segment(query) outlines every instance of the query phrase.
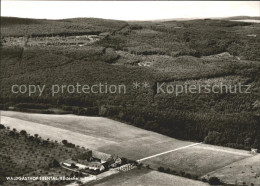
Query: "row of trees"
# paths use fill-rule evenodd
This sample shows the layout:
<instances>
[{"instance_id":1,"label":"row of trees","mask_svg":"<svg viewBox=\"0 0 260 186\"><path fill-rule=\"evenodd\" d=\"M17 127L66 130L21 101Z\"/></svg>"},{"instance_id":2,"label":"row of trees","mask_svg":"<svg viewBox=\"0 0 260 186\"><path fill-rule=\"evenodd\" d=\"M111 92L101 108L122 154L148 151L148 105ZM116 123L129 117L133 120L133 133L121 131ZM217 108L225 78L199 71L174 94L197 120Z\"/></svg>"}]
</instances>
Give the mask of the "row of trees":
<instances>
[{"instance_id":1,"label":"row of trees","mask_svg":"<svg viewBox=\"0 0 260 186\"><path fill-rule=\"evenodd\" d=\"M235 114L227 116L228 115L217 113L196 113L174 110L164 110L156 111L152 108L146 107L144 110L136 107L132 108L116 107L111 107L113 108L106 107L106 111L101 115L129 123L138 127L157 132L179 139L190 140L203 141L210 144L232 147L233 148L245 149L256 148L260 149L260 117L253 114L249 114L247 113L239 115ZM199 114L204 117L194 117Z\"/></svg>"}]
</instances>

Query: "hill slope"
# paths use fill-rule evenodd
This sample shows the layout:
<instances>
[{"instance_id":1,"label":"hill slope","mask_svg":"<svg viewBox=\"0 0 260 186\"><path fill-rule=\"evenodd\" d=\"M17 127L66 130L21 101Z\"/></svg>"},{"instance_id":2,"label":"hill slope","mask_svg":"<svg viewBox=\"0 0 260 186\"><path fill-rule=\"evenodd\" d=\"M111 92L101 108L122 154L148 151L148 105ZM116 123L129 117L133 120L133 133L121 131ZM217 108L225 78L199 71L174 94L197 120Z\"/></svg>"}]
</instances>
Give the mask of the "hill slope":
<instances>
[{"instance_id":1,"label":"hill slope","mask_svg":"<svg viewBox=\"0 0 260 186\"><path fill-rule=\"evenodd\" d=\"M124 121L133 125L165 134L172 137L191 140L205 141L209 143L239 148L259 147L260 143L259 107L260 93L260 62L259 44L260 24L244 23L221 20L201 20L179 21L127 23L120 21L93 19L43 20L31 20L11 18L4 18L1 53L1 107L5 108L22 102L27 103L49 104L69 110L76 114L87 115L100 115ZM157 92L157 83L166 85L194 85L199 86L206 85L213 86L221 83L234 86L241 84L250 86L250 93L198 93L166 94ZM76 85L77 83L91 85L99 83L114 85L126 85L127 93L97 94L60 92L52 96L50 91L53 85ZM12 93L11 89L14 84L47 86L42 96ZM139 83L140 89L132 88L135 82ZM148 87L144 88L143 83L148 83ZM25 36L24 40L16 36Z\"/></svg>"}]
</instances>

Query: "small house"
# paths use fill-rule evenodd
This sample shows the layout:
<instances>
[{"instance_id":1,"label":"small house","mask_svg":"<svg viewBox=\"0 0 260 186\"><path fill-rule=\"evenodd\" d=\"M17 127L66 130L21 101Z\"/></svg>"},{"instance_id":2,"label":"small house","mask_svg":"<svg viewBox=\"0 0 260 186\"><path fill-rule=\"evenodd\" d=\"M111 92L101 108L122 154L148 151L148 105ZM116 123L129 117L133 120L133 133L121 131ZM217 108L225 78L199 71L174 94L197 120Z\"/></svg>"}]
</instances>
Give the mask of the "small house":
<instances>
[{"instance_id":1,"label":"small house","mask_svg":"<svg viewBox=\"0 0 260 186\"><path fill-rule=\"evenodd\" d=\"M78 169L82 170L80 169L85 169L89 167L87 166L82 164L78 164L77 162L76 167L77 165Z\"/></svg>"}]
</instances>

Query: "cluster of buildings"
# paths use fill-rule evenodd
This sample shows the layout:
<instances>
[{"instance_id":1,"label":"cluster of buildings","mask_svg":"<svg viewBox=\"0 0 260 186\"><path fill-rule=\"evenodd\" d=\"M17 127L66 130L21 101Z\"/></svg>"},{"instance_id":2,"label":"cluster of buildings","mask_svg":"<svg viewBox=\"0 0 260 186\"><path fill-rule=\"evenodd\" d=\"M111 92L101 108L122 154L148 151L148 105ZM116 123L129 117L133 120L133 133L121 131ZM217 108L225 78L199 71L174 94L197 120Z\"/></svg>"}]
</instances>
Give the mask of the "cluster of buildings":
<instances>
[{"instance_id":1,"label":"cluster of buildings","mask_svg":"<svg viewBox=\"0 0 260 186\"><path fill-rule=\"evenodd\" d=\"M111 168L115 168L121 166L123 163L121 158L117 156L114 156L98 152L94 152L90 150L88 150L82 154L77 155L63 162L62 161L62 166L66 167L67 168L85 173L96 175L100 173L104 172L110 169Z\"/></svg>"}]
</instances>

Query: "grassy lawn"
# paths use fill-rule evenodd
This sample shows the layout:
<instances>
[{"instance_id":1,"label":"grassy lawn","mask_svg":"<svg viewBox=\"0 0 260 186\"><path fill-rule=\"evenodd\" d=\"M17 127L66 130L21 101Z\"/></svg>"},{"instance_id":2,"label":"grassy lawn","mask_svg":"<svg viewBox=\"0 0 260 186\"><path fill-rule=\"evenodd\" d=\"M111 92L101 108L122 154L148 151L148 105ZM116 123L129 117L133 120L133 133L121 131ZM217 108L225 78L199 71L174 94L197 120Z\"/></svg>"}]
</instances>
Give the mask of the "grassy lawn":
<instances>
[{"instance_id":1,"label":"grassy lawn","mask_svg":"<svg viewBox=\"0 0 260 186\"><path fill-rule=\"evenodd\" d=\"M166 154L143 161L143 163L151 165L151 167L156 168L160 167L169 168L172 170L179 172L184 172L193 175L201 176L205 174L215 170L223 167L232 163L250 156L250 155L243 151L241 152L237 152L238 150L229 149L229 150L224 149L212 146L211 148L207 145L202 144L195 146L184 149Z\"/></svg>"}]
</instances>

